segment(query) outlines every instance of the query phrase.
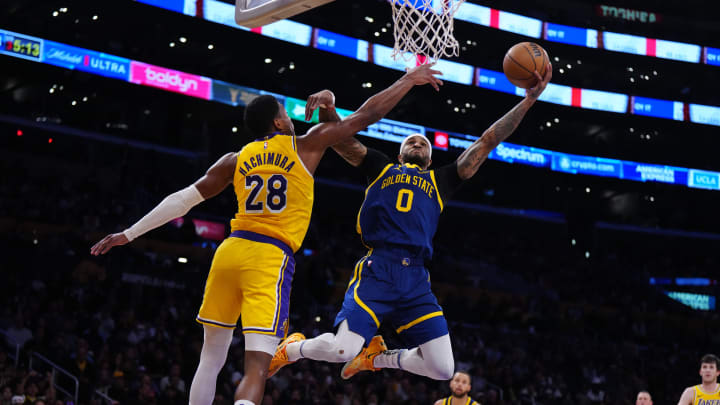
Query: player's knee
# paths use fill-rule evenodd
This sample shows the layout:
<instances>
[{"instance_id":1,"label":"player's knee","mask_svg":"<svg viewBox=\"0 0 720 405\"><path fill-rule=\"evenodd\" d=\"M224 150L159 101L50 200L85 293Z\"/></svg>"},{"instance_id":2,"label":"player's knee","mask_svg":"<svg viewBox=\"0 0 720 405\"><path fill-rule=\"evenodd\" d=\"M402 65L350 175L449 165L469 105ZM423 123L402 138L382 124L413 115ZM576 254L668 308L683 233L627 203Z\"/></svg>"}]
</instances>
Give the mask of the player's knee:
<instances>
[{"instance_id":1,"label":"player's knee","mask_svg":"<svg viewBox=\"0 0 720 405\"><path fill-rule=\"evenodd\" d=\"M336 347L335 354L338 362L348 362L354 359L357 354L362 350L362 345L359 346L351 344L337 344Z\"/></svg>"},{"instance_id":2,"label":"player's knee","mask_svg":"<svg viewBox=\"0 0 720 405\"><path fill-rule=\"evenodd\" d=\"M338 361L343 363L348 362L354 359L354 357L358 354L360 350L354 350L350 347L338 347L335 354Z\"/></svg>"},{"instance_id":3,"label":"player's knee","mask_svg":"<svg viewBox=\"0 0 720 405\"><path fill-rule=\"evenodd\" d=\"M434 364L430 365L432 370L433 375L430 377L437 380L449 380L453 377L454 371L454 361L452 357L450 357L442 360L434 362Z\"/></svg>"},{"instance_id":4,"label":"player's knee","mask_svg":"<svg viewBox=\"0 0 720 405\"><path fill-rule=\"evenodd\" d=\"M350 361L356 356L350 352L340 349L336 354L336 358L339 363L345 363Z\"/></svg>"}]
</instances>

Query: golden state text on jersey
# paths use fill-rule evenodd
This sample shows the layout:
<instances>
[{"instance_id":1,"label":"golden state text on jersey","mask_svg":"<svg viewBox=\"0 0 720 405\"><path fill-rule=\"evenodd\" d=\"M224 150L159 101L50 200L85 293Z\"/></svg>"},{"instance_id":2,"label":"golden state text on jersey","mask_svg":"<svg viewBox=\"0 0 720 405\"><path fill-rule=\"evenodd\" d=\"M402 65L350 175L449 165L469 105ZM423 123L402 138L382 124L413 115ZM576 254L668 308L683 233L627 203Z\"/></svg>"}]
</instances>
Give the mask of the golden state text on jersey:
<instances>
[{"instance_id":1,"label":"golden state text on jersey","mask_svg":"<svg viewBox=\"0 0 720 405\"><path fill-rule=\"evenodd\" d=\"M365 244L370 247L376 247L380 244L394 243L412 247L417 250L418 255L427 258L432 256L432 242L443 207L443 201L438 191L434 170L423 170L418 165L407 164L388 164L366 190L365 199L358 215L357 230Z\"/></svg>"}]
</instances>

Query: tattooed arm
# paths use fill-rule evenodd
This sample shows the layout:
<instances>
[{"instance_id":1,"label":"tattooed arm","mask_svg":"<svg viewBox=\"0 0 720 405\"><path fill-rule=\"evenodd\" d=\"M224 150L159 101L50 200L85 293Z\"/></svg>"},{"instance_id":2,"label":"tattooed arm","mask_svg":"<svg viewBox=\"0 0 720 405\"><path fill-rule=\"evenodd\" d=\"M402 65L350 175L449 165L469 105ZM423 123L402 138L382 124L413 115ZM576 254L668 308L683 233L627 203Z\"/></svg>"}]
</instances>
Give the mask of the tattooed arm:
<instances>
[{"instance_id":1,"label":"tattooed arm","mask_svg":"<svg viewBox=\"0 0 720 405\"><path fill-rule=\"evenodd\" d=\"M306 121L310 121L314 110L319 107L319 122L338 122L342 120L335 108L335 98L333 93L327 89L310 96L306 105L306 113L305 117ZM333 149L344 158L347 162L356 167L360 166L367 154L367 148L354 137L352 137L333 145Z\"/></svg>"},{"instance_id":2,"label":"tattooed arm","mask_svg":"<svg viewBox=\"0 0 720 405\"><path fill-rule=\"evenodd\" d=\"M511 110L486 130L481 137L477 140L457 158L457 168L459 177L464 180L471 178L486 159L491 151L508 138L515 130L527 112L541 94L552 77L552 66L548 64L544 78L535 72L538 79L538 86L527 90L526 97Z\"/></svg>"},{"instance_id":3,"label":"tattooed arm","mask_svg":"<svg viewBox=\"0 0 720 405\"><path fill-rule=\"evenodd\" d=\"M340 142L331 147L345 160L354 167L359 167L364 160L368 152L368 148L354 137Z\"/></svg>"}]
</instances>

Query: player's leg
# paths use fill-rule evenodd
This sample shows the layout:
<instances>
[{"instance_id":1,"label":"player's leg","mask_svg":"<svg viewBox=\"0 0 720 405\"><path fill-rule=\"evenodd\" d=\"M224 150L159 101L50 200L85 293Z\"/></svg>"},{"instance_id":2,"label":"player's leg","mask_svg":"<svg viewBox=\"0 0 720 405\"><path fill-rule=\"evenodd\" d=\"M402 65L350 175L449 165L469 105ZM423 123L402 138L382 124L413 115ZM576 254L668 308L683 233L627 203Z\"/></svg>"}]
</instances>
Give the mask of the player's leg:
<instances>
[{"instance_id":1,"label":"player's leg","mask_svg":"<svg viewBox=\"0 0 720 405\"><path fill-rule=\"evenodd\" d=\"M215 395L217 377L226 360L228 351L234 330L207 325L204 325L204 340L201 352L199 364L191 384L189 400L191 405L209 405L213 402Z\"/></svg>"},{"instance_id":2,"label":"player's leg","mask_svg":"<svg viewBox=\"0 0 720 405\"><path fill-rule=\"evenodd\" d=\"M285 333L287 326L290 288L294 269L294 258L282 249L272 244L231 237L224 241L216 252L208 279L202 306L197 317L198 322L217 328L234 328L241 315L246 346L245 375L236 394L236 399L249 401L259 404L263 394L267 369L275 347ZM226 358L219 360L213 364L220 370ZM214 380L205 383L212 385L213 397L217 374ZM208 402L197 403L197 405L212 404L212 396Z\"/></svg>"},{"instance_id":3,"label":"player's leg","mask_svg":"<svg viewBox=\"0 0 720 405\"><path fill-rule=\"evenodd\" d=\"M454 371L454 362L447 324L440 306L430 288L430 283L427 271L423 267L394 269L397 288L404 290L403 298L399 299L393 312L387 318L396 326L396 331L409 345L413 349L405 350L394 350L386 351L374 358L373 366L377 368L397 368L438 380L451 379Z\"/></svg>"},{"instance_id":4,"label":"player's leg","mask_svg":"<svg viewBox=\"0 0 720 405\"><path fill-rule=\"evenodd\" d=\"M191 385L189 399L190 405L211 405L215 395L217 377L225 362L235 326L240 313L237 295L235 291L234 284L227 281L229 275L236 271L236 267L231 265L239 246L236 238L229 238L219 246L214 256L207 280L202 304L196 320L204 325L204 340L201 352L199 364Z\"/></svg>"},{"instance_id":5,"label":"player's leg","mask_svg":"<svg viewBox=\"0 0 720 405\"><path fill-rule=\"evenodd\" d=\"M338 328L337 334L327 333L312 339L289 344L287 348L288 360L292 361L302 358L306 358L331 362L346 362L351 360L362 350L364 342L370 342L379 327L383 314L386 309L383 305L377 303L376 299L383 296L383 286L388 284L380 282L385 270L378 264L368 260L367 256L357 262L340 311L336 317L335 324Z\"/></svg>"},{"instance_id":6,"label":"player's leg","mask_svg":"<svg viewBox=\"0 0 720 405\"><path fill-rule=\"evenodd\" d=\"M378 328L383 315L388 310L387 306L377 301L378 297L387 296L388 292L382 289L389 283L378 283L378 277L382 277L382 269L378 269L376 265L366 266L367 257L360 260L356 265L353 277L346 292L342 307L336 318L335 323L338 328L337 333L326 333L314 338L281 345L278 349L271 365L270 375L274 375L281 367L303 358L331 362L346 362L353 359L363 348L363 344L371 341Z\"/></svg>"},{"instance_id":7,"label":"player's leg","mask_svg":"<svg viewBox=\"0 0 720 405\"><path fill-rule=\"evenodd\" d=\"M278 344L286 334L288 330L290 294L295 262L292 255L271 244L253 242L252 257L254 265L243 274L240 286L242 298L240 311L243 331L245 338L245 374L235 393L235 400L242 404L252 403L258 405L262 400L266 381L271 360Z\"/></svg>"},{"instance_id":8,"label":"player's leg","mask_svg":"<svg viewBox=\"0 0 720 405\"><path fill-rule=\"evenodd\" d=\"M391 350L386 351L375 357L373 364L375 368L393 368L400 369L437 380L447 380L451 379L454 372L454 359L449 334L446 334L442 336L421 344L413 349Z\"/></svg>"},{"instance_id":9,"label":"player's leg","mask_svg":"<svg viewBox=\"0 0 720 405\"><path fill-rule=\"evenodd\" d=\"M336 363L349 361L357 355L362 350L365 339L362 335L349 330L347 320L343 320L340 324L338 329L337 334L329 333L322 334L314 338L288 344L286 349L289 361L293 362L303 358Z\"/></svg>"},{"instance_id":10,"label":"player's leg","mask_svg":"<svg viewBox=\"0 0 720 405\"><path fill-rule=\"evenodd\" d=\"M263 398L268 369L273 355L277 346L280 341L280 337L273 335L267 335L252 333L245 333L245 354L244 375L237 388L234 396L237 405L247 405L251 404L260 405Z\"/></svg>"}]
</instances>

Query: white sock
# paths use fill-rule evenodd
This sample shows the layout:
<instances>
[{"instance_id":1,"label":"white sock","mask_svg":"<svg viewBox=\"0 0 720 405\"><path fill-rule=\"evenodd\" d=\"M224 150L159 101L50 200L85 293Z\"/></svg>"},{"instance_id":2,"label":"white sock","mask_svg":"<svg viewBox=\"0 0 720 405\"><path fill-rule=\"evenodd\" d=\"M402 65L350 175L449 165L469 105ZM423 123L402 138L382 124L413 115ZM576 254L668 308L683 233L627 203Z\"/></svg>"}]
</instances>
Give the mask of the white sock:
<instances>
[{"instance_id":1,"label":"white sock","mask_svg":"<svg viewBox=\"0 0 720 405\"><path fill-rule=\"evenodd\" d=\"M400 357L406 355L407 349L402 349L400 350L387 350L382 353L374 358L373 362L373 366L377 368L387 368L402 369L402 363Z\"/></svg>"},{"instance_id":2,"label":"white sock","mask_svg":"<svg viewBox=\"0 0 720 405\"><path fill-rule=\"evenodd\" d=\"M254 403L248 400L238 400L233 404L236 405L255 405Z\"/></svg>"},{"instance_id":3,"label":"white sock","mask_svg":"<svg viewBox=\"0 0 720 405\"><path fill-rule=\"evenodd\" d=\"M336 363L350 361L362 350L364 339L362 336L349 330L347 325L347 321L343 321L339 327L337 335L330 333L326 333L311 339L288 344L286 350L289 361L295 361L301 358L310 358L310 359Z\"/></svg>"},{"instance_id":4,"label":"white sock","mask_svg":"<svg viewBox=\"0 0 720 405\"><path fill-rule=\"evenodd\" d=\"M211 405L214 399L215 395L217 379L219 373L225 363L231 340L232 340L233 330L204 325L204 341L197 370L192 382L190 390L189 401L190 405Z\"/></svg>"}]
</instances>

